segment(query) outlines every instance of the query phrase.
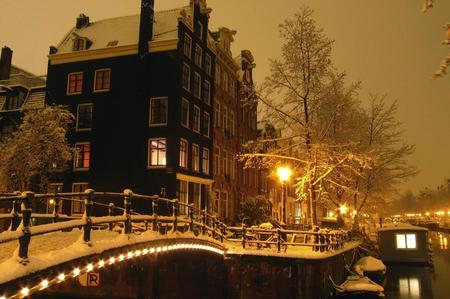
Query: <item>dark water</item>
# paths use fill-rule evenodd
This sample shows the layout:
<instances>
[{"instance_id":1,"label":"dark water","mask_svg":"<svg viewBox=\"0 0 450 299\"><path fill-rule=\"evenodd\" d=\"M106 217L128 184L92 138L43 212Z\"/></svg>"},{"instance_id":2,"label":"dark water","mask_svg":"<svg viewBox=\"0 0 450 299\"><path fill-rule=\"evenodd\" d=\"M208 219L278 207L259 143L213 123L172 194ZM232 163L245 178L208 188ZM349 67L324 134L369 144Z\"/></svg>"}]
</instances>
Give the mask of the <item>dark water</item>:
<instances>
[{"instance_id":1,"label":"dark water","mask_svg":"<svg viewBox=\"0 0 450 299\"><path fill-rule=\"evenodd\" d=\"M389 265L386 280L385 291L386 299L450 299L450 235L447 233L430 232L430 237L433 245L434 255L434 267L418 266L407 266Z\"/></svg>"}]
</instances>

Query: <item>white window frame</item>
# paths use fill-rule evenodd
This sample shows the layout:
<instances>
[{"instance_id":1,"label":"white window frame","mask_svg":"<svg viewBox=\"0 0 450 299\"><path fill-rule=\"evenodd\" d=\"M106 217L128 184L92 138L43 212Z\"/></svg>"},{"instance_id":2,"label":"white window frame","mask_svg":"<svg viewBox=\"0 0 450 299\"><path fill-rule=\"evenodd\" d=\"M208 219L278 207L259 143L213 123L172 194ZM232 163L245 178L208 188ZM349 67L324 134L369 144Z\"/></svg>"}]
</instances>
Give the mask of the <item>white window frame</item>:
<instances>
[{"instance_id":1,"label":"white window frame","mask_svg":"<svg viewBox=\"0 0 450 299\"><path fill-rule=\"evenodd\" d=\"M186 90L186 91L190 91L190 83L191 71L190 67L187 63L183 63L182 76L182 88ZM187 86L184 86L184 71L186 68L188 75L187 82Z\"/></svg>"},{"instance_id":2,"label":"white window frame","mask_svg":"<svg viewBox=\"0 0 450 299\"><path fill-rule=\"evenodd\" d=\"M73 170L76 171L89 171L91 164L91 158L92 154L91 143L89 142L78 142L76 143L75 144L75 149L76 149L78 145L89 145L89 166L87 167L76 167L77 162L79 153L80 152L76 151L74 156L73 163ZM82 159L84 160L83 157Z\"/></svg>"},{"instance_id":3,"label":"white window frame","mask_svg":"<svg viewBox=\"0 0 450 299\"><path fill-rule=\"evenodd\" d=\"M211 55L210 55L207 53L205 53L205 63L204 65L206 73L210 76L211 76L212 64L212 59ZM210 63L207 63L208 62Z\"/></svg>"},{"instance_id":4,"label":"white window frame","mask_svg":"<svg viewBox=\"0 0 450 299\"><path fill-rule=\"evenodd\" d=\"M194 90L193 92L195 97L199 99L201 99L202 83L201 75L197 72L194 72ZM196 90L196 82L198 82L198 87Z\"/></svg>"},{"instance_id":5,"label":"white window frame","mask_svg":"<svg viewBox=\"0 0 450 299\"><path fill-rule=\"evenodd\" d=\"M210 114L206 111L204 111L203 122L203 126L205 129L204 133L203 131L205 137L210 137L210 128L211 118ZM205 115L207 115L208 116L206 124L205 122Z\"/></svg>"},{"instance_id":6,"label":"white window frame","mask_svg":"<svg viewBox=\"0 0 450 299\"><path fill-rule=\"evenodd\" d=\"M180 138L180 142L179 161L179 166L182 168L187 169L188 167L189 148L189 143L186 139L182 138ZM185 143L185 150L186 150L184 154L184 159L185 165L182 165L182 157L181 144L184 143Z\"/></svg>"},{"instance_id":7,"label":"white window frame","mask_svg":"<svg viewBox=\"0 0 450 299\"><path fill-rule=\"evenodd\" d=\"M194 132L200 133L201 127L200 128L201 122L201 116L202 118L200 107L199 107L196 105L194 105L193 117L193 121L192 128ZM195 114L197 110L198 112L198 117L196 121Z\"/></svg>"},{"instance_id":8,"label":"white window frame","mask_svg":"<svg viewBox=\"0 0 450 299\"><path fill-rule=\"evenodd\" d=\"M201 40L203 40L203 26L201 22L199 20L198 23L198 38Z\"/></svg>"},{"instance_id":9,"label":"white window frame","mask_svg":"<svg viewBox=\"0 0 450 299\"><path fill-rule=\"evenodd\" d=\"M80 213L78 212L74 213L74 206L75 202L73 201L71 201L71 204L70 209L71 207L70 213L72 215L82 215L84 214L85 208L84 203L81 203L82 207L82 212ZM85 190L89 188L89 186L88 182L76 182L72 183L72 192L75 192L75 186L78 185L83 185L87 187L83 190Z\"/></svg>"},{"instance_id":10,"label":"white window frame","mask_svg":"<svg viewBox=\"0 0 450 299\"><path fill-rule=\"evenodd\" d=\"M186 57L190 57L188 58L191 59L192 47L192 39L189 34L188 35L185 31L184 37L183 52ZM189 41L189 43L186 43L187 38ZM188 47L186 46L189 45Z\"/></svg>"},{"instance_id":11,"label":"white window frame","mask_svg":"<svg viewBox=\"0 0 450 299\"><path fill-rule=\"evenodd\" d=\"M399 250L417 250L417 234L415 233L396 233L395 235L396 249ZM409 240L412 236L414 241ZM403 246L404 244L404 247L400 247Z\"/></svg>"},{"instance_id":12,"label":"white window frame","mask_svg":"<svg viewBox=\"0 0 450 299\"><path fill-rule=\"evenodd\" d=\"M179 182L179 201L185 204L189 204L189 182L187 181L182 180L178 180ZM181 185L184 184L185 184L186 188L186 193L185 202L181 197ZM179 210L181 215L187 215L188 213L188 209L181 205Z\"/></svg>"},{"instance_id":13,"label":"white window frame","mask_svg":"<svg viewBox=\"0 0 450 299\"><path fill-rule=\"evenodd\" d=\"M200 172L200 148L198 144L193 143L192 146L192 170L195 172ZM197 156L195 156L195 151L197 154Z\"/></svg>"},{"instance_id":14,"label":"white window frame","mask_svg":"<svg viewBox=\"0 0 450 299\"><path fill-rule=\"evenodd\" d=\"M77 107L76 124L76 131L80 132L83 131L91 131L92 127L92 123L90 128L79 128L79 115L80 106L91 106L91 122L92 122L93 112L93 103L84 103L82 104L78 104Z\"/></svg>"},{"instance_id":15,"label":"white window frame","mask_svg":"<svg viewBox=\"0 0 450 299\"><path fill-rule=\"evenodd\" d=\"M149 138L148 141L147 164L147 168L151 169L158 168L166 168L167 164L167 138ZM163 140L165 141L165 164L157 164L153 165L152 162L152 155L151 151L152 147L151 148L152 141L160 141ZM157 159L159 162L159 151L162 149L157 148L158 153Z\"/></svg>"},{"instance_id":16,"label":"white window frame","mask_svg":"<svg viewBox=\"0 0 450 299\"><path fill-rule=\"evenodd\" d=\"M72 73L68 73L67 78L66 91L66 95L77 95L81 94L83 90L83 86L84 76L83 72L70 72ZM74 92L69 92L70 84L70 79L71 75L77 75L80 74L82 75L81 82L81 86L80 91Z\"/></svg>"},{"instance_id":17,"label":"white window frame","mask_svg":"<svg viewBox=\"0 0 450 299\"><path fill-rule=\"evenodd\" d=\"M169 102L168 97L151 97L149 103L149 127L166 126L167 124L168 118L168 114L169 106L168 108ZM152 117L153 115L152 107L153 100L164 100L166 101L165 122L157 123L153 123Z\"/></svg>"},{"instance_id":18,"label":"white window frame","mask_svg":"<svg viewBox=\"0 0 450 299\"><path fill-rule=\"evenodd\" d=\"M181 99L182 103L181 108L181 125L184 127L189 128L190 114L190 103L186 98L182 97ZM182 120L183 115L183 111L182 108L183 102L188 104L187 105L188 109L187 110L187 120L186 118L187 123L185 125Z\"/></svg>"},{"instance_id":19,"label":"white window frame","mask_svg":"<svg viewBox=\"0 0 450 299\"><path fill-rule=\"evenodd\" d=\"M105 92L110 91L111 85L111 77L112 71L111 73L111 68L101 68L103 69L99 69L95 70L94 77L93 93L101 92ZM105 89L96 89L97 77L97 73L103 71L101 72L108 71L109 71L109 87Z\"/></svg>"},{"instance_id":20,"label":"white window frame","mask_svg":"<svg viewBox=\"0 0 450 299\"><path fill-rule=\"evenodd\" d=\"M204 100L204 102L209 105L210 105L211 99L211 85L209 81L207 80L206 79L203 86L204 92L204 96L203 94Z\"/></svg>"},{"instance_id":21,"label":"white window frame","mask_svg":"<svg viewBox=\"0 0 450 299\"><path fill-rule=\"evenodd\" d=\"M202 47L198 44L196 44L195 47L195 56L194 54L195 63L197 66L201 68L202 66L202 58L203 52Z\"/></svg>"},{"instance_id":22,"label":"white window frame","mask_svg":"<svg viewBox=\"0 0 450 299\"><path fill-rule=\"evenodd\" d=\"M204 147L202 150L202 172L209 175L210 173L210 153L209 149ZM207 157L207 159L204 158ZM206 153L206 157L205 155Z\"/></svg>"}]
</instances>

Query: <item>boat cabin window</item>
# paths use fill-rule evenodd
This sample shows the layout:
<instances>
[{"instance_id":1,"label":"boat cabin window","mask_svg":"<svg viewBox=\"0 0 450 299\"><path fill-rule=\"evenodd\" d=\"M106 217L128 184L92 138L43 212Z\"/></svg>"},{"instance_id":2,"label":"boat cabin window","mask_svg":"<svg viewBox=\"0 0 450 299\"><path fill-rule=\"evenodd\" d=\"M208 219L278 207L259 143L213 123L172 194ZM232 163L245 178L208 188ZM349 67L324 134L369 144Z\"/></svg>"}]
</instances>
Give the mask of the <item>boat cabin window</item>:
<instances>
[{"instance_id":1,"label":"boat cabin window","mask_svg":"<svg viewBox=\"0 0 450 299\"><path fill-rule=\"evenodd\" d=\"M396 234L396 248L399 249L415 249L417 248L416 239L416 234Z\"/></svg>"}]
</instances>

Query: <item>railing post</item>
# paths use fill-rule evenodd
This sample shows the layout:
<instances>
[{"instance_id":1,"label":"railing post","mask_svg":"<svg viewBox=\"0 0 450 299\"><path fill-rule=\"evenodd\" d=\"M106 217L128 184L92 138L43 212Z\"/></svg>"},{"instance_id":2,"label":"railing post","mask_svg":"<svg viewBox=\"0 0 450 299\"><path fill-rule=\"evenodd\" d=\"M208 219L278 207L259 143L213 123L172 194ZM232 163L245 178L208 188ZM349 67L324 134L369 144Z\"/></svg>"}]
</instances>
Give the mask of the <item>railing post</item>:
<instances>
[{"instance_id":1,"label":"railing post","mask_svg":"<svg viewBox=\"0 0 450 299\"><path fill-rule=\"evenodd\" d=\"M155 197L152 197L152 202L153 220L153 226L152 224L153 231L158 232L159 232L158 223L158 213L157 215L158 204L159 196L156 195Z\"/></svg>"},{"instance_id":2,"label":"railing post","mask_svg":"<svg viewBox=\"0 0 450 299\"><path fill-rule=\"evenodd\" d=\"M220 239L221 243L225 242L224 241L225 229L225 224L224 224L220 222L219 223Z\"/></svg>"},{"instance_id":3,"label":"railing post","mask_svg":"<svg viewBox=\"0 0 450 299\"><path fill-rule=\"evenodd\" d=\"M133 193L130 189L126 189L123 191L124 197L124 216L126 216L126 220L125 220L123 233L130 235L132 230L131 219L131 215L132 197Z\"/></svg>"},{"instance_id":4,"label":"railing post","mask_svg":"<svg viewBox=\"0 0 450 299\"><path fill-rule=\"evenodd\" d=\"M173 212L174 221L173 222L173 232L177 232L178 228L178 220L179 204L179 200L177 199L176 198L173 202L172 206Z\"/></svg>"},{"instance_id":5,"label":"railing post","mask_svg":"<svg viewBox=\"0 0 450 299\"><path fill-rule=\"evenodd\" d=\"M92 221L91 219L93 206L93 202L95 194L93 189L87 189L83 192L86 194L85 201L85 212L84 210L83 218L86 222L83 228L84 233L83 234L83 240L86 244L91 245L90 242L90 238L92 226Z\"/></svg>"},{"instance_id":6,"label":"railing post","mask_svg":"<svg viewBox=\"0 0 450 299\"><path fill-rule=\"evenodd\" d=\"M211 220L212 224L212 236L214 240L216 237L216 228L217 220L216 216L213 216Z\"/></svg>"},{"instance_id":7,"label":"railing post","mask_svg":"<svg viewBox=\"0 0 450 299\"><path fill-rule=\"evenodd\" d=\"M57 192L55 193L54 202L53 219L53 223L54 223L58 222L59 218L59 209L61 202L60 198L58 196Z\"/></svg>"},{"instance_id":8,"label":"railing post","mask_svg":"<svg viewBox=\"0 0 450 299\"><path fill-rule=\"evenodd\" d=\"M19 212L20 214L20 206L21 204L19 200L18 199L13 201L12 205L11 216L12 214L11 223L9 229L11 231L15 231L18 227L20 223L21 220L20 219ZM17 196L20 196L20 193L17 193Z\"/></svg>"},{"instance_id":9,"label":"railing post","mask_svg":"<svg viewBox=\"0 0 450 299\"><path fill-rule=\"evenodd\" d=\"M277 228L277 251L280 252L281 250L281 240L282 242L281 232L280 228Z\"/></svg>"},{"instance_id":10,"label":"railing post","mask_svg":"<svg viewBox=\"0 0 450 299\"><path fill-rule=\"evenodd\" d=\"M192 233L194 229L194 208L193 204L189 204L188 208L189 218L190 219L189 228L189 229Z\"/></svg>"},{"instance_id":11,"label":"railing post","mask_svg":"<svg viewBox=\"0 0 450 299\"><path fill-rule=\"evenodd\" d=\"M28 248L31 238L30 226L32 210L31 205L34 200L35 193L28 191L22 193L23 198L21 204L22 216L22 220L20 226L22 230L23 234L19 239L19 252L18 257L21 264L25 265L29 262L28 257Z\"/></svg>"},{"instance_id":12,"label":"railing post","mask_svg":"<svg viewBox=\"0 0 450 299\"><path fill-rule=\"evenodd\" d=\"M246 224L244 223L242 223L242 246L244 250L246 246Z\"/></svg>"},{"instance_id":13,"label":"railing post","mask_svg":"<svg viewBox=\"0 0 450 299\"><path fill-rule=\"evenodd\" d=\"M114 216L114 213L115 207L114 203L109 203L108 208L108 216ZM109 226L109 229L111 232L114 226L114 223L110 222L108 226Z\"/></svg>"},{"instance_id":14,"label":"railing post","mask_svg":"<svg viewBox=\"0 0 450 299\"><path fill-rule=\"evenodd\" d=\"M205 235L206 235L206 231L207 217L206 209L205 208L202 212L202 234Z\"/></svg>"}]
</instances>

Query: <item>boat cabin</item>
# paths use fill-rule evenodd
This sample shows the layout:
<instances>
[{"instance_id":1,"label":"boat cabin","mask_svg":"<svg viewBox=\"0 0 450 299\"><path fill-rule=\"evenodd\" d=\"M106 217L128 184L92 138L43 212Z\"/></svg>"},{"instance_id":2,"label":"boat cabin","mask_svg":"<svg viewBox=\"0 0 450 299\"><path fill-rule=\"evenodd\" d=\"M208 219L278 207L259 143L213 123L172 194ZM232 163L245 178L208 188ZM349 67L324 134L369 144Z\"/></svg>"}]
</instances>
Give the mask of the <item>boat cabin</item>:
<instances>
[{"instance_id":1,"label":"boat cabin","mask_svg":"<svg viewBox=\"0 0 450 299\"><path fill-rule=\"evenodd\" d=\"M428 263L430 260L429 254L428 233L428 229L426 228L416 226L406 223L397 223L395 224L389 224L384 226L378 230L378 241L380 253L380 257L383 262L421 263Z\"/></svg>"}]
</instances>

